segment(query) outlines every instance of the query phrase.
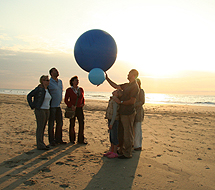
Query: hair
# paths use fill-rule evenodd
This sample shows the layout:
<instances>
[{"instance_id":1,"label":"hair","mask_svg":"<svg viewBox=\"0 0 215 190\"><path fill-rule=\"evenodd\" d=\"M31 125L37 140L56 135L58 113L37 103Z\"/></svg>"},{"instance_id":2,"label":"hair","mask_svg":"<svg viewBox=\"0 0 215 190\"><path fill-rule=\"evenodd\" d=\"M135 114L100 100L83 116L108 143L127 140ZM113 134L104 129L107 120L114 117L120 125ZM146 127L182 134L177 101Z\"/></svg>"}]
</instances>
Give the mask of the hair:
<instances>
[{"instance_id":1,"label":"hair","mask_svg":"<svg viewBox=\"0 0 215 190\"><path fill-rule=\"evenodd\" d=\"M118 97L121 97L123 95L123 91L120 89L117 90Z\"/></svg>"},{"instance_id":2,"label":"hair","mask_svg":"<svg viewBox=\"0 0 215 190\"><path fill-rule=\"evenodd\" d=\"M135 79L138 77L139 73L136 69L133 69L129 72L133 72L132 73L135 77Z\"/></svg>"},{"instance_id":3,"label":"hair","mask_svg":"<svg viewBox=\"0 0 215 190\"><path fill-rule=\"evenodd\" d=\"M70 85L73 86L73 81L76 79L78 79L78 76L73 76L70 80Z\"/></svg>"},{"instance_id":4,"label":"hair","mask_svg":"<svg viewBox=\"0 0 215 190\"><path fill-rule=\"evenodd\" d=\"M139 85L139 88L141 88L141 81L138 77L136 80L138 85Z\"/></svg>"},{"instance_id":5,"label":"hair","mask_svg":"<svg viewBox=\"0 0 215 190\"><path fill-rule=\"evenodd\" d=\"M39 82L41 83L39 84L44 84L41 82L45 80L48 79L48 75L42 75L40 78Z\"/></svg>"},{"instance_id":6,"label":"hair","mask_svg":"<svg viewBox=\"0 0 215 190\"><path fill-rule=\"evenodd\" d=\"M49 74L51 75L52 71L57 68L54 67L49 70Z\"/></svg>"}]
</instances>

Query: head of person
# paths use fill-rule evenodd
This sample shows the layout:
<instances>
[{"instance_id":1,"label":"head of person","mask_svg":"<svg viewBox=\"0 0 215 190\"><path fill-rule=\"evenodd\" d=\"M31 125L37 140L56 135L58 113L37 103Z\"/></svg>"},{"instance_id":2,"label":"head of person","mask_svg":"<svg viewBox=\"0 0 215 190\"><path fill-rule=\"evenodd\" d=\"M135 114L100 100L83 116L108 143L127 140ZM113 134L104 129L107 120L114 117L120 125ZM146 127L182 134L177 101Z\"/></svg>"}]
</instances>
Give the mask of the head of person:
<instances>
[{"instance_id":1,"label":"head of person","mask_svg":"<svg viewBox=\"0 0 215 190\"><path fill-rule=\"evenodd\" d=\"M78 86L79 82L78 77L77 76L73 76L70 80L70 85L74 87L77 86Z\"/></svg>"},{"instance_id":2,"label":"head of person","mask_svg":"<svg viewBox=\"0 0 215 190\"><path fill-rule=\"evenodd\" d=\"M123 95L123 91L119 89L116 90L112 92L112 95L115 96L119 98Z\"/></svg>"},{"instance_id":3,"label":"head of person","mask_svg":"<svg viewBox=\"0 0 215 190\"><path fill-rule=\"evenodd\" d=\"M49 74L50 74L52 78L57 78L59 75L59 73L57 69L56 68L52 68L49 70Z\"/></svg>"},{"instance_id":4,"label":"head of person","mask_svg":"<svg viewBox=\"0 0 215 190\"><path fill-rule=\"evenodd\" d=\"M39 82L41 83L39 84L46 88L49 84L49 80L50 82L48 75L42 75L40 78Z\"/></svg>"},{"instance_id":5,"label":"head of person","mask_svg":"<svg viewBox=\"0 0 215 190\"><path fill-rule=\"evenodd\" d=\"M135 69L134 69L130 70L130 72L128 73L128 77L127 77L130 82L132 82L136 80L139 74L137 70Z\"/></svg>"},{"instance_id":6,"label":"head of person","mask_svg":"<svg viewBox=\"0 0 215 190\"><path fill-rule=\"evenodd\" d=\"M141 87L141 80L138 78L137 77L136 81L139 87L140 89Z\"/></svg>"}]
</instances>

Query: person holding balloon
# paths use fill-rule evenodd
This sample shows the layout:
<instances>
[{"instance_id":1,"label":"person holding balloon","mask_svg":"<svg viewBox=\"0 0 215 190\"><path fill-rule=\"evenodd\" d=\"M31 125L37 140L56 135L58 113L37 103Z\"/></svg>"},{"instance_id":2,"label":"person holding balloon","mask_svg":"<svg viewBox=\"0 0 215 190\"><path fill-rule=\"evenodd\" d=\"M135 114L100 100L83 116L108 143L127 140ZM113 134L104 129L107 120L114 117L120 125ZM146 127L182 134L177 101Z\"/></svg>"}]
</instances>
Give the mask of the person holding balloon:
<instances>
[{"instance_id":1,"label":"person holding balloon","mask_svg":"<svg viewBox=\"0 0 215 190\"><path fill-rule=\"evenodd\" d=\"M118 130L119 120L119 116L118 109L119 111L119 106L113 99L113 97L117 97L119 98L122 96L123 92L123 91L118 89L118 90L113 91L112 94L114 96L110 97L110 98L106 112L105 118L108 119L108 124L109 130L110 136L109 134L111 144L110 151L103 155L109 158L117 158L118 156L117 151L117 147L119 143L118 140Z\"/></svg>"},{"instance_id":2,"label":"person holding balloon","mask_svg":"<svg viewBox=\"0 0 215 190\"><path fill-rule=\"evenodd\" d=\"M79 77L75 76L70 79L70 83L71 87L67 88L64 101L69 108L71 107L75 112L75 116L74 117L70 119L69 134L70 141L73 145L75 143L76 139L75 127L75 123L76 117L77 117L79 125L78 138L78 143L85 144L87 144L87 142L83 140L85 139L84 134L84 117L83 108L85 104L84 93L84 89L78 86L79 82L78 78Z\"/></svg>"},{"instance_id":3,"label":"person holding balloon","mask_svg":"<svg viewBox=\"0 0 215 190\"><path fill-rule=\"evenodd\" d=\"M132 69L128 74L127 80L128 78L129 82L129 83L120 84L120 85L117 84L110 79L106 72L106 79L109 84L114 88L117 89L121 89L123 90L123 94L121 98L120 99L115 97L114 100L119 104L120 104L119 112L124 132L123 135L123 147L120 147L121 152L122 150L122 155L117 158L124 159L131 158L132 156L132 148L134 140L133 134L134 128L133 128L135 116L136 113L134 105L136 101L137 96L139 92L139 88L137 83L136 80L139 74L137 70L136 69Z\"/></svg>"}]
</instances>

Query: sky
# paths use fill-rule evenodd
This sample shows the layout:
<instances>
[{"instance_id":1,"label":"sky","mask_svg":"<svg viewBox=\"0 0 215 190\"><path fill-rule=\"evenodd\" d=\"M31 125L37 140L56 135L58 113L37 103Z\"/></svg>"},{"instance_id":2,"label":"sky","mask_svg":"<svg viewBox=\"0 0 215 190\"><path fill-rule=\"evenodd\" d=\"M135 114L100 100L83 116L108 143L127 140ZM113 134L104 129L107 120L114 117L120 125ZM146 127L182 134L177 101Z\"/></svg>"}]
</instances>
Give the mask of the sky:
<instances>
[{"instance_id":1,"label":"sky","mask_svg":"<svg viewBox=\"0 0 215 190\"><path fill-rule=\"evenodd\" d=\"M215 95L215 0L209 0L104 0L100 1L96 0L39 0L35 1L31 0L0 0L0 88L17 89L33 89L38 85L40 76L44 74L47 75L50 68L55 67L59 70L60 76L63 82L64 90L69 87L69 80L72 76L77 75L80 81L80 85L87 91L111 91L113 90L106 81L98 87L90 83L88 79L88 73L80 68L77 64L74 57L74 49L75 43L80 36L85 32L92 29L100 29L106 31L115 39L117 46L117 58L114 64L107 72L109 77L118 84L127 82L127 75L130 69L137 69L142 83L142 87L146 93L172 93L195 94L210 94Z\"/></svg>"}]
</instances>

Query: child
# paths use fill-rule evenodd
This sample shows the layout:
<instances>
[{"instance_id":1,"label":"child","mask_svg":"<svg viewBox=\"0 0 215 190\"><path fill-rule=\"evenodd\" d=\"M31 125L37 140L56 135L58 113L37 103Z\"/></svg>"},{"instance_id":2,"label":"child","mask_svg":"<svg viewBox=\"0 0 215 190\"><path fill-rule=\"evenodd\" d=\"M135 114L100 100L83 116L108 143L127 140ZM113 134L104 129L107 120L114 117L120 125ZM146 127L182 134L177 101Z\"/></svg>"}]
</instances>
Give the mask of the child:
<instances>
[{"instance_id":1,"label":"child","mask_svg":"<svg viewBox=\"0 0 215 190\"><path fill-rule=\"evenodd\" d=\"M110 98L106 112L105 120L106 119L108 119L108 124L110 136L110 140L111 144L110 151L103 155L109 158L117 158L118 156L117 151L118 139L118 132L119 116L118 112L119 106L114 100L114 97L120 98L121 97L123 92L119 89L112 92L113 97L110 97Z\"/></svg>"}]
</instances>

